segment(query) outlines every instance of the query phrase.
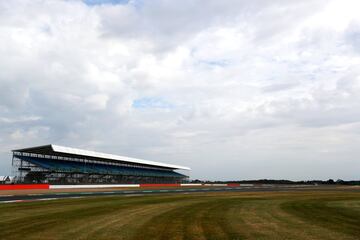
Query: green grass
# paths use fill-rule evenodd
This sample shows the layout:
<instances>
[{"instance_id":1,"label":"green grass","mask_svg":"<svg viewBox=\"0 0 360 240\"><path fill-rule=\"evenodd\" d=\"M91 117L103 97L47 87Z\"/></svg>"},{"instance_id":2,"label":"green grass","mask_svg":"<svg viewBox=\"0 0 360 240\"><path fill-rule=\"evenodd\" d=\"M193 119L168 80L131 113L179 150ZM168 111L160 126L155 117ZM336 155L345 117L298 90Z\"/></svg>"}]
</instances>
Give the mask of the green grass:
<instances>
[{"instance_id":1,"label":"green grass","mask_svg":"<svg viewBox=\"0 0 360 240\"><path fill-rule=\"evenodd\" d=\"M92 197L80 199L62 200L26 203L6 204L0 204L0 239L142 239L182 239L186 240L197 239L334 239L360 239L360 192L324 192L308 192L238 193L221 193L201 194L161 195L129 197L122 196L114 197Z\"/></svg>"}]
</instances>

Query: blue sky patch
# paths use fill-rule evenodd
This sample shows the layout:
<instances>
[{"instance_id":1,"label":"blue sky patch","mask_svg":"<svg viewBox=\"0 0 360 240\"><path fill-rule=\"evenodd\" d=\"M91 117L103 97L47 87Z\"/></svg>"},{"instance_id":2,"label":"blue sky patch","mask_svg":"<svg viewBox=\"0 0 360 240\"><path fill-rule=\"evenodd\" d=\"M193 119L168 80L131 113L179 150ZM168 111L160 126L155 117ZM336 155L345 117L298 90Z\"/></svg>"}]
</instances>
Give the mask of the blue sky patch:
<instances>
[{"instance_id":1,"label":"blue sky patch","mask_svg":"<svg viewBox=\"0 0 360 240\"><path fill-rule=\"evenodd\" d=\"M203 61L199 61L199 63L204 64L211 66L225 67L229 65L229 61L225 60L201 60Z\"/></svg>"}]
</instances>

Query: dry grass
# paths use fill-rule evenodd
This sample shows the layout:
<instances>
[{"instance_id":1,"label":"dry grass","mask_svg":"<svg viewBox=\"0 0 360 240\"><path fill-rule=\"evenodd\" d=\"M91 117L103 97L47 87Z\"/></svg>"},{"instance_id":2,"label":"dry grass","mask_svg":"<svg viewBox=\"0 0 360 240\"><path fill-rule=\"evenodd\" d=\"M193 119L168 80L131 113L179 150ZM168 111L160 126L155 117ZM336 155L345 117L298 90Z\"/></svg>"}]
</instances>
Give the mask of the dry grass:
<instances>
[{"instance_id":1,"label":"dry grass","mask_svg":"<svg viewBox=\"0 0 360 240\"><path fill-rule=\"evenodd\" d=\"M55 201L0 205L0 239L165 239L196 239L200 240L213 239L360 239L360 192L325 192L307 191L305 192L237 193L222 193L161 195L130 197L92 197L84 199L61 200Z\"/></svg>"}]
</instances>

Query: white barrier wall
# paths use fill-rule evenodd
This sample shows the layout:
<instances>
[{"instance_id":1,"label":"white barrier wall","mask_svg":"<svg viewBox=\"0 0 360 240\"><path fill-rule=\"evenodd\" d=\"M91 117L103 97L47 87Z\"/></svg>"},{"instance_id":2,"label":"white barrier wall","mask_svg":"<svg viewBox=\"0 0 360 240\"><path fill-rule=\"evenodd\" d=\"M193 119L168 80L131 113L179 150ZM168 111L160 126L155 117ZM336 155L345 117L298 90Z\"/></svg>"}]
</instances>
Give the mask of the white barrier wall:
<instances>
[{"instance_id":1,"label":"white barrier wall","mask_svg":"<svg viewBox=\"0 0 360 240\"><path fill-rule=\"evenodd\" d=\"M74 189L99 188L132 188L145 187L149 187L148 184L99 184L97 185L51 185L50 184L49 189ZM171 185L184 186L182 187L191 186L212 186L216 187L223 186L231 186L234 184L211 184L191 183L184 183L182 184L169 184ZM151 185L155 185L151 187L166 187L169 185L167 184L149 184ZM255 185L253 184L238 184L238 186L245 187L250 187ZM271 185L265 185L268 186L273 186Z\"/></svg>"},{"instance_id":2,"label":"white barrier wall","mask_svg":"<svg viewBox=\"0 0 360 240\"><path fill-rule=\"evenodd\" d=\"M202 185L200 182L199 184L193 183L195 184L190 183L188 184L180 184L180 186L202 186Z\"/></svg>"}]
</instances>

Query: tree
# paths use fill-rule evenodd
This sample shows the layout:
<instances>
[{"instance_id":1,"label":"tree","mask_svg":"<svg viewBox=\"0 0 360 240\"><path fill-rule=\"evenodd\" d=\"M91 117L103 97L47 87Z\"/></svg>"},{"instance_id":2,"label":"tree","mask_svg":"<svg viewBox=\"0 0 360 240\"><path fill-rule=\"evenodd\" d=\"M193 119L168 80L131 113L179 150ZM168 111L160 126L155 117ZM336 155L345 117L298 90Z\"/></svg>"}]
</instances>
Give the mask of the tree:
<instances>
[{"instance_id":1,"label":"tree","mask_svg":"<svg viewBox=\"0 0 360 240\"><path fill-rule=\"evenodd\" d=\"M335 183L333 179L329 179L326 183L329 184L334 184Z\"/></svg>"}]
</instances>

